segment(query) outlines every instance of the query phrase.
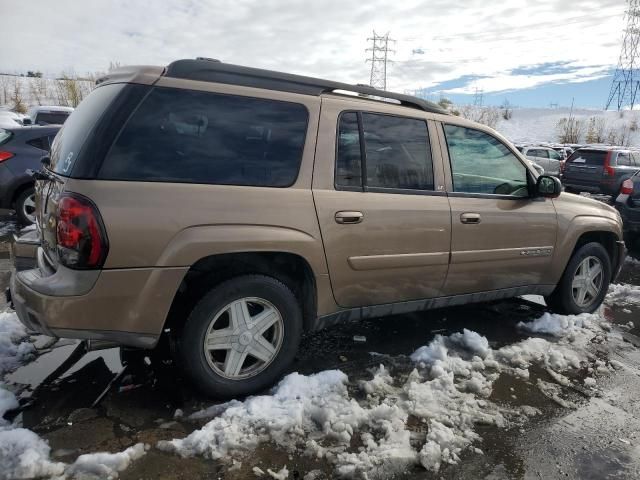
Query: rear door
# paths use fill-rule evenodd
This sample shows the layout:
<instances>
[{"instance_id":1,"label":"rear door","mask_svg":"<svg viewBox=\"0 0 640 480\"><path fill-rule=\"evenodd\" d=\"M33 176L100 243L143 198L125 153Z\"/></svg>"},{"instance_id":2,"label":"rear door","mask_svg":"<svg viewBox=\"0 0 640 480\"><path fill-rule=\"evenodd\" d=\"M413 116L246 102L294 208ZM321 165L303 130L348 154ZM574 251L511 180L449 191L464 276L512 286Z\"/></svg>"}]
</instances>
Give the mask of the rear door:
<instances>
[{"instance_id":1,"label":"rear door","mask_svg":"<svg viewBox=\"0 0 640 480\"><path fill-rule=\"evenodd\" d=\"M546 173L549 167L549 159L548 152L543 149L529 149L526 156L531 160L543 167Z\"/></svg>"},{"instance_id":2,"label":"rear door","mask_svg":"<svg viewBox=\"0 0 640 480\"><path fill-rule=\"evenodd\" d=\"M317 146L313 185L313 192L334 295L338 304L347 307L385 304L440 296L448 269L451 221L449 203L444 190L442 166L438 152L432 151L432 145L437 145L434 123L422 112L375 104L356 100L323 98L321 121Z\"/></svg>"},{"instance_id":3,"label":"rear door","mask_svg":"<svg viewBox=\"0 0 640 480\"><path fill-rule=\"evenodd\" d=\"M557 232L557 216L552 200L543 198L532 198L528 192L533 178L521 161L503 141L489 133L465 125L443 124L441 132L441 142L446 156L447 186L452 215L451 263L444 290L445 295L485 292L508 288L548 284Z\"/></svg>"}]
</instances>

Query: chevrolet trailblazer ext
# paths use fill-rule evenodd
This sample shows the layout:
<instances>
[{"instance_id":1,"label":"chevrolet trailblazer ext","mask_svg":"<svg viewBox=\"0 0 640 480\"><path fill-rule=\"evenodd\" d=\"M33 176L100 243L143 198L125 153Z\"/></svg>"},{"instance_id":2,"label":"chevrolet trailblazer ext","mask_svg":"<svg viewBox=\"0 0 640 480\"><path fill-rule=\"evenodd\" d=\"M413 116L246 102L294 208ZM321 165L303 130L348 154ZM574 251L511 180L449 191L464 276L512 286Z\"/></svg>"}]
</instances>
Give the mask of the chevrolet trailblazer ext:
<instances>
[{"instance_id":1,"label":"chevrolet trailblazer ext","mask_svg":"<svg viewBox=\"0 0 640 480\"><path fill-rule=\"evenodd\" d=\"M424 100L369 88L197 59L176 61L165 67L123 67L109 73L67 120L37 176L37 268L18 270L11 279L11 297L21 321L31 330L59 337L108 340L127 346L154 348L163 334L174 340L182 368L205 393L222 398L257 392L276 381L292 361L303 334L348 319L373 317L530 294L543 294L552 310L566 314L596 311L622 264L625 253L620 216L611 206L563 192L557 178L538 175L512 145L490 128L453 116Z\"/></svg>"}]
</instances>

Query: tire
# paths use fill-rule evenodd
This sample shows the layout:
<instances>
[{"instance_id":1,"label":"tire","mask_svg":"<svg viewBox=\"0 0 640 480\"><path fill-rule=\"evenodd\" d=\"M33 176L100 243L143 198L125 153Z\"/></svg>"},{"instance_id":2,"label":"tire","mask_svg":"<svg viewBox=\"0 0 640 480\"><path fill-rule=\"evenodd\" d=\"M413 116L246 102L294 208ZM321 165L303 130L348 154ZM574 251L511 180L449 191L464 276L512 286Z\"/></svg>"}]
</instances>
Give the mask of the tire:
<instances>
[{"instance_id":1,"label":"tire","mask_svg":"<svg viewBox=\"0 0 640 480\"><path fill-rule=\"evenodd\" d=\"M34 187L29 187L22 191L16 199L15 204L15 209L18 221L22 225L32 225L35 221L35 204L33 203L35 199L35 191Z\"/></svg>"},{"instance_id":2,"label":"tire","mask_svg":"<svg viewBox=\"0 0 640 480\"><path fill-rule=\"evenodd\" d=\"M261 275L243 275L224 282L213 288L196 304L188 318L178 342L180 359L185 372L198 388L208 396L224 399L248 395L261 391L275 383L287 369L296 355L302 334L303 319L300 304L290 289L277 279ZM205 339L218 343L214 349L205 353ZM272 321L276 322L261 334L258 322L264 325ZM265 358L254 357L251 353L258 353ZM272 347L265 350L265 341ZM240 368L233 371L239 362Z\"/></svg>"},{"instance_id":3,"label":"tire","mask_svg":"<svg viewBox=\"0 0 640 480\"><path fill-rule=\"evenodd\" d=\"M592 242L582 246L575 251L569 262L561 279L553 293L545 299L552 311L562 314L570 314L591 313L597 310L602 303L607 293L610 282L612 269L611 261L607 252L601 244L596 242ZM590 291L585 293L584 297L579 296L588 283L591 287ZM573 288L574 278L581 286ZM600 276L596 274L598 263L601 269ZM589 281L589 275L595 275L593 279ZM585 302L580 302L581 297ZM591 272L585 275L585 271Z\"/></svg>"}]
</instances>

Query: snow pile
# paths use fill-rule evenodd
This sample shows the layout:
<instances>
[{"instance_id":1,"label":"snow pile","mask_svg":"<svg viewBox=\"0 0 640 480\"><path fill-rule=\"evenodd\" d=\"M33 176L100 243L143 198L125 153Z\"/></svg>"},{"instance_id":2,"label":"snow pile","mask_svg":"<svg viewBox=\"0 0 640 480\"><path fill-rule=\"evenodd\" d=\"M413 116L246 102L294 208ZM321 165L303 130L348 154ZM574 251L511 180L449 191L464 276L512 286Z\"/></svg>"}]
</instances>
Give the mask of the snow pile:
<instances>
[{"instance_id":1,"label":"snow pile","mask_svg":"<svg viewBox=\"0 0 640 480\"><path fill-rule=\"evenodd\" d=\"M134 461L144 456L149 446L142 443L138 443L128 448L122 452L114 453L101 452L81 455L65 470L65 475L75 479L91 479L114 478L118 478L118 473L124 470Z\"/></svg>"},{"instance_id":2,"label":"snow pile","mask_svg":"<svg viewBox=\"0 0 640 480\"><path fill-rule=\"evenodd\" d=\"M410 357L416 366L405 378L394 376L382 365L373 372L372 378L357 384L366 397L358 401L351 397L347 375L336 370L322 372L309 376L294 373L284 378L271 394L248 398L245 402L231 401L224 409L217 406L192 417L208 418L212 414L220 414L185 438L159 442L158 447L184 456L201 455L214 459L228 459L247 456L260 442L271 442L291 452L298 451L333 462L337 476L344 477L387 478L419 464L431 472L438 472L444 463L457 463L465 451L482 453L474 444L481 440L475 428L480 424L504 427L540 413L537 409L527 406L517 409L502 408L489 400L495 381L502 372L528 378L530 365L544 367L556 384L544 382L539 387L554 401L563 402L555 388L571 383L561 372L585 366L590 339L600 336L606 341L598 315L563 316L546 314L535 320L517 325L521 330L553 336L555 341L533 337L498 349L492 349L485 337L466 329L448 336L436 335L430 343L416 350Z\"/></svg>"},{"instance_id":3,"label":"snow pile","mask_svg":"<svg viewBox=\"0 0 640 480\"><path fill-rule=\"evenodd\" d=\"M610 284L609 291L605 299L606 303L610 305L640 304L640 286L638 286L627 284Z\"/></svg>"},{"instance_id":4,"label":"snow pile","mask_svg":"<svg viewBox=\"0 0 640 480\"><path fill-rule=\"evenodd\" d=\"M32 357L35 351L33 345L27 341L23 341L27 336L26 328L19 322L16 313L0 312L0 375L3 375L9 371L14 369Z\"/></svg>"},{"instance_id":5,"label":"snow pile","mask_svg":"<svg viewBox=\"0 0 640 480\"><path fill-rule=\"evenodd\" d=\"M22 428L17 428L1 417L9 410L20 406L14 394L5 388L4 382L0 381L0 478L15 479L48 478L64 479L69 478L84 480L89 479L114 478L133 461L145 454L144 444L138 444L118 453L95 453L82 455L71 465L50 460L50 448L47 442L32 431ZM28 341L26 331L14 313L2 312L0 316L0 379L6 374L34 357L35 351L33 344Z\"/></svg>"},{"instance_id":6,"label":"snow pile","mask_svg":"<svg viewBox=\"0 0 640 480\"><path fill-rule=\"evenodd\" d=\"M58 476L63 474L65 465L63 463L53 462L49 460L50 449L49 445L35 433L29 430L21 428L0 430L0 477L11 479L25 479Z\"/></svg>"}]
</instances>

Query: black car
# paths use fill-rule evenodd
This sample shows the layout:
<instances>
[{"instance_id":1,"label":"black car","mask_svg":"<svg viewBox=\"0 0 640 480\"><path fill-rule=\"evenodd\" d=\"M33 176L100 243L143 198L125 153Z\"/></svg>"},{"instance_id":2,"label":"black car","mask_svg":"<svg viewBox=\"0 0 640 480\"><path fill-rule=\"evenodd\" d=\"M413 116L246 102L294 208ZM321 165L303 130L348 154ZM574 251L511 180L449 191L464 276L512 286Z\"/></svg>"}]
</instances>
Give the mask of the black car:
<instances>
[{"instance_id":1,"label":"black car","mask_svg":"<svg viewBox=\"0 0 640 480\"><path fill-rule=\"evenodd\" d=\"M631 243L638 243L640 240L640 172L636 174L622 183L618 197L616 198L615 205L621 215L623 220L625 237Z\"/></svg>"},{"instance_id":2,"label":"black car","mask_svg":"<svg viewBox=\"0 0 640 480\"><path fill-rule=\"evenodd\" d=\"M54 139L61 126L55 126L30 126L0 129L0 208L15 209L19 221L23 224L30 224L34 222L35 205L34 200L34 179L25 172L29 169L40 170L40 159L47 154Z\"/></svg>"}]
</instances>

